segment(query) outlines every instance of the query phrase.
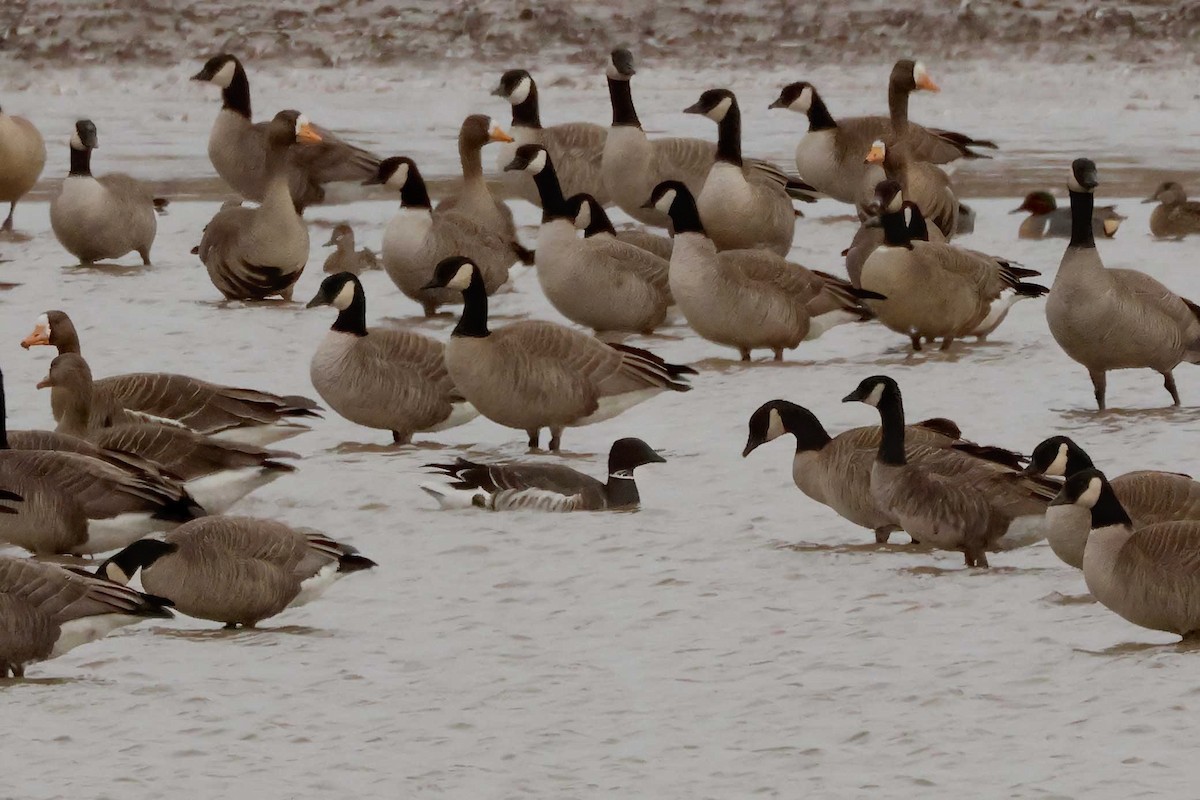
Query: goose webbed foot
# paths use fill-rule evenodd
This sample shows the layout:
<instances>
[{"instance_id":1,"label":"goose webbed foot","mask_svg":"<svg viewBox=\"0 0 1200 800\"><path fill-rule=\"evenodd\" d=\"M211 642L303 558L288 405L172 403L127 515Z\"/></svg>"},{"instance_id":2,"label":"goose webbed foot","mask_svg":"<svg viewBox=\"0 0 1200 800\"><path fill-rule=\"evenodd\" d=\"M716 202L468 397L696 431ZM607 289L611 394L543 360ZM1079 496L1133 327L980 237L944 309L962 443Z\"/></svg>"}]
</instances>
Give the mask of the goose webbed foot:
<instances>
[{"instance_id":1,"label":"goose webbed foot","mask_svg":"<svg viewBox=\"0 0 1200 800\"><path fill-rule=\"evenodd\" d=\"M918 352L922 351L922 346L921 337L917 334L910 334L910 340L912 349L914 352Z\"/></svg>"},{"instance_id":2,"label":"goose webbed foot","mask_svg":"<svg viewBox=\"0 0 1200 800\"><path fill-rule=\"evenodd\" d=\"M965 563L968 568L981 568L985 569L989 567L988 561L985 551L981 549L967 548L964 551Z\"/></svg>"},{"instance_id":3,"label":"goose webbed foot","mask_svg":"<svg viewBox=\"0 0 1200 800\"><path fill-rule=\"evenodd\" d=\"M1172 370L1169 370L1163 373L1164 383L1164 387L1171 395L1174 406L1180 406L1181 403Z\"/></svg>"},{"instance_id":4,"label":"goose webbed foot","mask_svg":"<svg viewBox=\"0 0 1200 800\"><path fill-rule=\"evenodd\" d=\"M227 630L232 630L237 629L239 623L235 622L227 622L223 627Z\"/></svg>"},{"instance_id":5,"label":"goose webbed foot","mask_svg":"<svg viewBox=\"0 0 1200 800\"><path fill-rule=\"evenodd\" d=\"M1099 411L1105 411L1106 377L1106 373L1102 371L1098 372L1089 372L1090 377L1094 388L1094 394Z\"/></svg>"}]
</instances>

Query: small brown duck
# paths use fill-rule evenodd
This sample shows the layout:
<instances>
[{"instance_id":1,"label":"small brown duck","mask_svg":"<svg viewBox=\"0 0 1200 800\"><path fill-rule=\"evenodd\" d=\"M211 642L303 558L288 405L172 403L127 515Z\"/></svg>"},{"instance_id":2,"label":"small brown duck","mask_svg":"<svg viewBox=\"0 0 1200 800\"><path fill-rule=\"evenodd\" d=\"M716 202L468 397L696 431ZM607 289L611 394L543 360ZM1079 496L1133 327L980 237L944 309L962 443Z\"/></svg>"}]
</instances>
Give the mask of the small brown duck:
<instances>
[{"instance_id":1,"label":"small brown duck","mask_svg":"<svg viewBox=\"0 0 1200 800\"><path fill-rule=\"evenodd\" d=\"M1150 230L1155 237L1164 238L1181 239L1187 235L1200 232L1200 202L1188 201L1186 192L1180 184L1174 181L1161 183L1153 194L1142 202L1147 203L1159 202L1159 206L1152 212L1150 219Z\"/></svg>"},{"instance_id":2,"label":"small brown duck","mask_svg":"<svg viewBox=\"0 0 1200 800\"><path fill-rule=\"evenodd\" d=\"M1029 212L1030 216L1023 220L1018 231L1018 237L1023 239L1070 238L1071 232L1071 214L1069 208L1058 208L1054 196L1046 191L1038 191L1027 194L1021 205L1009 213ZM1115 205L1095 207L1092 216L1094 237L1113 238L1125 216L1116 212Z\"/></svg>"},{"instance_id":3,"label":"small brown duck","mask_svg":"<svg viewBox=\"0 0 1200 800\"><path fill-rule=\"evenodd\" d=\"M324 272L331 274L342 272L349 272L356 275L364 271L380 268L376 254L367 247L356 251L354 233L350 225L342 223L336 226L331 233L330 238L323 247L336 247L335 251L328 256L324 263Z\"/></svg>"}]
</instances>

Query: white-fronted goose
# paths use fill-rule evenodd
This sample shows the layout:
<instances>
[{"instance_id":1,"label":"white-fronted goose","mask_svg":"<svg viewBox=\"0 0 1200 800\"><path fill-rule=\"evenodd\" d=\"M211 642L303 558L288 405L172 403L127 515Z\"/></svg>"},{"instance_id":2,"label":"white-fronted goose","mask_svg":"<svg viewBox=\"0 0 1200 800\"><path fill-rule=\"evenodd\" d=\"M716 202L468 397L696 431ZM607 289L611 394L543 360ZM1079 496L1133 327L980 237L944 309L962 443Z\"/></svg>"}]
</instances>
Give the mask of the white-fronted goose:
<instances>
[{"instance_id":1,"label":"white-fronted goose","mask_svg":"<svg viewBox=\"0 0 1200 800\"><path fill-rule=\"evenodd\" d=\"M1174 181L1161 183L1153 194L1142 202L1149 203L1160 203L1151 214L1149 224L1151 232L1154 236L1161 238L1181 239L1189 234L1200 233L1200 202L1188 201L1186 192L1180 184Z\"/></svg>"},{"instance_id":2,"label":"white-fronted goose","mask_svg":"<svg viewBox=\"0 0 1200 800\"><path fill-rule=\"evenodd\" d=\"M540 428L550 428L550 451L559 450L563 429L604 421L664 391L690 391L685 375L696 374L690 367L670 364L649 351L618 344L608 344L588 335L554 323L538 321L518 322L493 331L488 328L487 295L478 266L465 257L452 257L438 264L431 288L450 288L463 292L463 313L445 349L446 366L458 390L480 413L500 425L528 432L530 448L537 448Z\"/></svg>"},{"instance_id":3,"label":"white-fronted goose","mask_svg":"<svg viewBox=\"0 0 1200 800\"><path fill-rule=\"evenodd\" d=\"M924 162L913 161L904 146L894 143L890 145L881 140L876 140L866 155L867 162L882 165L886 178L897 182L903 190L905 199L914 203L921 211L926 220L938 228L947 241L957 235L960 204L953 190L948 175L937 166Z\"/></svg>"},{"instance_id":4,"label":"white-fronted goose","mask_svg":"<svg viewBox=\"0 0 1200 800\"><path fill-rule=\"evenodd\" d=\"M367 247L356 251L354 232L350 225L342 223L334 228L328 241L324 246L337 248L325 260L323 267L325 273L334 274L341 272L350 272L357 275L364 271L381 268L376 254Z\"/></svg>"},{"instance_id":5,"label":"white-fronted goose","mask_svg":"<svg viewBox=\"0 0 1200 800\"><path fill-rule=\"evenodd\" d=\"M46 158L46 148L43 138L35 126L26 118L5 113L0 108L0 201L9 203L9 211L0 227L0 231L12 231L15 207L21 198L35 185L43 170Z\"/></svg>"},{"instance_id":6,"label":"white-fronted goose","mask_svg":"<svg viewBox=\"0 0 1200 800\"><path fill-rule=\"evenodd\" d=\"M316 598L334 582L349 573L371 568L377 565L351 547L320 533L298 530L275 521L242 517L206 517L170 532L160 539L143 539L133 543L98 567L97 574L124 586L140 572L142 586L151 593L168 599L179 612L192 617L224 623L227 628L250 627L291 607L302 605Z\"/></svg>"},{"instance_id":7,"label":"white-fronted goose","mask_svg":"<svg viewBox=\"0 0 1200 800\"><path fill-rule=\"evenodd\" d=\"M1069 208L1059 208L1053 195L1045 191L1038 191L1027 194L1021 205L1009 213L1029 212L1029 216L1023 220L1018 230L1018 237L1024 239L1069 238L1071 234L1071 212ZM1126 217L1116 212L1115 205L1094 208L1092 221L1094 236L1102 238L1114 238L1121 223Z\"/></svg>"},{"instance_id":8,"label":"white-fronted goose","mask_svg":"<svg viewBox=\"0 0 1200 800\"><path fill-rule=\"evenodd\" d=\"M638 247L649 252L665 261L669 261L672 248L672 241L670 237L656 234L644 229L628 229L616 230L602 205L590 194L582 193L568 198L568 208L574 216L576 228L583 231L585 238L600 237L610 237Z\"/></svg>"}]
</instances>

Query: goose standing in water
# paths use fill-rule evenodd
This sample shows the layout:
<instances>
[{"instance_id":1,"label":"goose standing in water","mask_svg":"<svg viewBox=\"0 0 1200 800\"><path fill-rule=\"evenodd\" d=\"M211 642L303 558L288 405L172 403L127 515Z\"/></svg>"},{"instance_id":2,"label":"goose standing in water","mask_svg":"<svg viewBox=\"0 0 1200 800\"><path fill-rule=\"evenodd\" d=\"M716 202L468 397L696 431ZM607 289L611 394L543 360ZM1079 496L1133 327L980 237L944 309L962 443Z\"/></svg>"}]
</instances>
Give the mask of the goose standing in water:
<instances>
[{"instance_id":1,"label":"goose standing in water","mask_svg":"<svg viewBox=\"0 0 1200 800\"><path fill-rule=\"evenodd\" d=\"M1188 235L1200 232L1200 202L1189 201L1183 188L1178 182L1163 182L1144 203L1160 203L1152 212L1149 223L1151 233L1157 238L1169 238L1178 240Z\"/></svg>"},{"instance_id":2,"label":"goose standing in water","mask_svg":"<svg viewBox=\"0 0 1200 800\"><path fill-rule=\"evenodd\" d=\"M357 275L364 271L378 269L380 265L374 252L367 248L356 250L354 232L350 225L342 223L336 226L331 233L330 240L323 246L337 248L326 259L323 266L324 272L330 274L341 272L349 272Z\"/></svg>"},{"instance_id":3,"label":"goose standing in water","mask_svg":"<svg viewBox=\"0 0 1200 800\"><path fill-rule=\"evenodd\" d=\"M128 175L115 173L96 178L91 173L91 154L98 146L97 130L91 120L78 120L70 142L70 171L50 205L51 225L57 239L68 252L80 259L80 263L89 266L100 260L118 258L134 250L140 255L144 265L150 265L150 250L156 236L157 224L154 196L142 183Z\"/></svg>"},{"instance_id":4,"label":"goose standing in water","mask_svg":"<svg viewBox=\"0 0 1200 800\"><path fill-rule=\"evenodd\" d=\"M333 410L350 421L366 427L391 431L394 444L409 444L414 432L439 431L464 424L479 414L457 391L446 369L442 343L413 332L366 326L366 298L360 281L348 272L326 278L306 308L333 306L339 313L328 333L313 355L309 371L314 388Z\"/></svg>"},{"instance_id":5,"label":"goose standing in water","mask_svg":"<svg viewBox=\"0 0 1200 800\"><path fill-rule=\"evenodd\" d=\"M262 202L267 195L271 178L269 166L270 157L269 122L253 123L248 79L240 61L232 54L220 54L209 59L192 80L210 83L221 88L223 105L214 122L208 144L208 155L219 176L246 199ZM319 137L304 139L301 146L287 152L285 173L290 195L297 211L325 199L325 184L335 182L359 183L376 172L380 158L369 152L346 143L327 130L313 128Z\"/></svg>"},{"instance_id":6,"label":"goose standing in water","mask_svg":"<svg viewBox=\"0 0 1200 800\"><path fill-rule=\"evenodd\" d=\"M345 575L377 566L358 551L321 533L294 529L275 521L242 517L208 517L183 526L159 539L141 539L105 561L95 573L120 585L128 584L139 571L144 589L171 602L178 611L189 616L224 623L226 628L250 627L287 609L308 603Z\"/></svg>"},{"instance_id":7,"label":"goose standing in water","mask_svg":"<svg viewBox=\"0 0 1200 800\"><path fill-rule=\"evenodd\" d=\"M59 656L75 647L98 639L119 628L149 619L168 619L174 617L168 607L169 601L54 565L0 555L0 680L7 677L22 678L28 665Z\"/></svg>"},{"instance_id":8,"label":"goose standing in water","mask_svg":"<svg viewBox=\"0 0 1200 800\"><path fill-rule=\"evenodd\" d=\"M295 284L307 263L309 252L309 237L307 229L289 194L287 164L288 150L299 142L318 142L321 137L298 111L280 111L266 128L268 182L261 205L257 208L241 207L221 208L204 229L198 253L215 287L229 300L261 300L277 294L290 303Z\"/></svg>"},{"instance_id":9,"label":"goose standing in water","mask_svg":"<svg viewBox=\"0 0 1200 800\"><path fill-rule=\"evenodd\" d=\"M426 466L454 480L449 484L425 484L420 487L437 500L442 508L473 506L495 511L526 510L558 512L637 509L640 497L634 478L636 468L651 463L664 463L665 459L639 438L622 438L612 444L608 459L608 479L605 483L564 465L518 462L483 464L460 458L450 464L431 464Z\"/></svg>"},{"instance_id":10,"label":"goose standing in water","mask_svg":"<svg viewBox=\"0 0 1200 800\"><path fill-rule=\"evenodd\" d=\"M946 241L957 235L959 216L961 206L954 192L948 175L937 166L912 159L906 145L894 143L890 145L881 140L876 140L866 155L867 162L881 165L886 178L897 182L904 193L905 199L914 203L927 221L938 228Z\"/></svg>"},{"instance_id":11,"label":"goose standing in water","mask_svg":"<svg viewBox=\"0 0 1200 800\"><path fill-rule=\"evenodd\" d=\"M35 126L26 118L8 114L0 110L0 203L9 203L8 213L0 227L0 232L12 232L15 208L20 199L35 185L43 170L46 158L46 148L43 138Z\"/></svg>"},{"instance_id":12,"label":"goose standing in water","mask_svg":"<svg viewBox=\"0 0 1200 800\"><path fill-rule=\"evenodd\" d=\"M1045 191L1038 191L1027 194L1021 205L1009 213L1029 212L1029 216L1022 222L1018 230L1018 237L1024 239L1067 238L1071 237L1071 212L1069 208L1059 208L1053 195ZM1121 223L1127 218L1117 213L1115 205L1094 208L1092 221L1094 236L1102 238L1114 238Z\"/></svg>"},{"instance_id":13,"label":"goose standing in water","mask_svg":"<svg viewBox=\"0 0 1200 800\"><path fill-rule=\"evenodd\" d=\"M479 267L465 257L450 257L438 265L430 288L449 288L462 292L464 305L461 317L446 347L446 367L458 390L483 415L501 425L527 432L531 449L538 448L540 428L550 428L550 451L559 451L563 429L607 420L664 391L686 392L692 388L684 377L696 372L689 367L667 363L657 355L641 349L618 344L609 344L565 326L543 321L522 321L492 331L488 327L487 295Z\"/></svg>"},{"instance_id":14,"label":"goose standing in water","mask_svg":"<svg viewBox=\"0 0 1200 800\"><path fill-rule=\"evenodd\" d=\"M1094 191L1099 182L1095 163L1081 157L1073 162L1068 184L1072 211L1072 237L1059 266L1045 309L1051 333L1065 353L1088 370L1098 409L1106 410L1106 372L1121 369L1152 369L1162 375L1173 405L1181 404L1172 371L1182 362L1200 364L1200 306L1177 295L1149 275L1134 270L1105 268L1097 252L1092 225Z\"/></svg>"}]
</instances>

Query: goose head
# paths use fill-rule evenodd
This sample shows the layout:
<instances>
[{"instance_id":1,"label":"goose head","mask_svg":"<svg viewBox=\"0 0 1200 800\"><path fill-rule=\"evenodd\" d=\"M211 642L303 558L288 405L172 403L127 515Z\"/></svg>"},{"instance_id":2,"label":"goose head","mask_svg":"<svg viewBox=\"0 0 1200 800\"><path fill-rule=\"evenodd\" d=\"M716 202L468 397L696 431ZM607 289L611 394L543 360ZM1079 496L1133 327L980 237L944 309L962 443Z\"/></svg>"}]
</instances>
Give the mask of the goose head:
<instances>
[{"instance_id":1,"label":"goose head","mask_svg":"<svg viewBox=\"0 0 1200 800\"><path fill-rule=\"evenodd\" d=\"M1030 458L1030 462L1021 473L1025 475L1043 475L1055 477L1068 476L1093 466L1091 459L1073 440L1065 436L1053 436L1042 441L1035 448Z\"/></svg>"},{"instance_id":2,"label":"goose head","mask_svg":"<svg viewBox=\"0 0 1200 800\"><path fill-rule=\"evenodd\" d=\"M65 353L57 356L53 359L46 376L36 384L36 389L61 389L75 392L91 386L92 381L92 375L89 367L81 355L74 353Z\"/></svg>"},{"instance_id":3,"label":"goose head","mask_svg":"<svg viewBox=\"0 0 1200 800\"><path fill-rule=\"evenodd\" d=\"M70 140L70 147L74 150L91 150L98 149L98 140L96 127L92 121L87 119L81 119L76 122L74 131Z\"/></svg>"},{"instance_id":4,"label":"goose head","mask_svg":"<svg viewBox=\"0 0 1200 800\"><path fill-rule=\"evenodd\" d=\"M1038 215L1047 214L1053 212L1057 207L1057 203L1053 195L1046 191L1035 191L1026 195L1021 205L1009 213L1016 213L1027 212Z\"/></svg>"},{"instance_id":5,"label":"goose head","mask_svg":"<svg viewBox=\"0 0 1200 800\"><path fill-rule=\"evenodd\" d=\"M683 113L698 114L705 116L714 121L719 123L723 121L731 108L736 108L737 104L736 98L733 92L727 89L718 88L706 90L695 103L684 109Z\"/></svg>"},{"instance_id":6,"label":"goose head","mask_svg":"<svg viewBox=\"0 0 1200 800\"><path fill-rule=\"evenodd\" d=\"M675 180L670 180L662 182L655 186L648 201L642 207L648 209L652 208L669 215L676 204L682 202L681 197L691 197L691 193L683 182Z\"/></svg>"},{"instance_id":7,"label":"goose head","mask_svg":"<svg viewBox=\"0 0 1200 800\"><path fill-rule=\"evenodd\" d=\"M97 576L122 585L127 585L140 569L148 568L161 558L178 550L178 545L153 538L149 538L136 541L101 564L96 571Z\"/></svg>"},{"instance_id":8,"label":"goose head","mask_svg":"<svg viewBox=\"0 0 1200 800\"><path fill-rule=\"evenodd\" d=\"M636 72L632 54L629 49L622 47L611 50L609 62L606 69L606 73L609 79L628 81Z\"/></svg>"},{"instance_id":9,"label":"goose head","mask_svg":"<svg viewBox=\"0 0 1200 800\"><path fill-rule=\"evenodd\" d=\"M335 226L328 241L322 246L327 247L336 246L345 241L351 244L353 243L353 229L347 224L343 223Z\"/></svg>"},{"instance_id":10,"label":"goose head","mask_svg":"<svg viewBox=\"0 0 1200 800\"><path fill-rule=\"evenodd\" d=\"M301 112L289 109L278 112L267 126L266 133L269 148L285 148L297 143L310 144L316 144L323 141L322 137L309 120Z\"/></svg>"},{"instance_id":11,"label":"goose head","mask_svg":"<svg viewBox=\"0 0 1200 800\"><path fill-rule=\"evenodd\" d=\"M518 147L512 160L503 170L508 171L523 171L535 175L541 173L550 161L548 151L542 145L532 144L526 144Z\"/></svg>"},{"instance_id":12,"label":"goose head","mask_svg":"<svg viewBox=\"0 0 1200 800\"><path fill-rule=\"evenodd\" d=\"M51 346L60 347L64 345L77 342L77 335L72 322L64 312L57 310L51 310L40 315L36 321L33 331L21 341L21 346L25 349L35 346Z\"/></svg>"},{"instance_id":13,"label":"goose head","mask_svg":"<svg viewBox=\"0 0 1200 800\"><path fill-rule=\"evenodd\" d=\"M460 129L459 138L460 143L475 149L479 149L492 142L512 142L513 140L502 128L489 117L485 115L474 114L465 118Z\"/></svg>"},{"instance_id":14,"label":"goose head","mask_svg":"<svg viewBox=\"0 0 1200 800\"><path fill-rule=\"evenodd\" d=\"M585 192L571 196L567 201L568 213L573 217L575 227L579 230L585 230L591 226L594 216L594 208L599 205L595 198Z\"/></svg>"},{"instance_id":15,"label":"goose head","mask_svg":"<svg viewBox=\"0 0 1200 800\"><path fill-rule=\"evenodd\" d=\"M306 310L322 306L331 306L340 311L344 311L351 306L357 296L362 295L362 287L357 277L350 272L340 272L325 278L314 296L306 305Z\"/></svg>"},{"instance_id":16,"label":"goose head","mask_svg":"<svg viewBox=\"0 0 1200 800\"><path fill-rule=\"evenodd\" d=\"M443 288L464 291L477 282L482 286L482 275L477 265L469 258L462 256L454 256L444 259L436 266L432 280L422 288L428 290Z\"/></svg>"},{"instance_id":17,"label":"goose head","mask_svg":"<svg viewBox=\"0 0 1200 800\"><path fill-rule=\"evenodd\" d=\"M1131 520L1113 491L1105 475L1099 470L1090 468L1082 470L1067 478L1057 496L1050 502L1050 506L1074 505L1091 511L1091 527L1092 531L1113 526L1132 526Z\"/></svg>"},{"instance_id":18,"label":"goose head","mask_svg":"<svg viewBox=\"0 0 1200 800\"><path fill-rule=\"evenodd\" d=\"M1098 185L1098 174L1096 166L1092 160L1085 158L1078 158L1073 161L1068 181L1068 188L1073 192L1082 192L1091 193Z\"/></svg>"},{"instance_id":19,"label":"goose head","mask_svg":"<svg viewBox=\"0 0 1200 800\"><path fill-rule=\"evenodd\" d=\"M902 211L905 202L900 184L896 181L888 179L878 183L875 190L874 211L879 214L898 213Z\"/></svg>"},{"instance_id":20,"label":"goose head","mask_svg":"<svg viewBox=\"0 0 1200 800\"><path fill-rule=\"evenodd\" d=\"M198 73L192 76L191 80L211 83L222 89L228 88L232 82L236 73L241 67L240 61L234 56L226 52L209 58Z\"/></svg>"},{"instance_id":21,"label":"goose head","mask_svg":"<svg viewBox=\"0 0 1200 800\"><path fill-rule=\"evenodd\" d=\"M1183 203L1188 199L1185 191L1179 183L1172 181L1161 183L1151 195L1142 202L1147 203L1152 203L1157 202L1167 204Z\"/></svg>"},{"instance_id":22,"label":"goose head","mask_svg":"<svg viewBox=\"0 0 1200 800\"><path fill-rule=\"evenodd\" d=\"M872 144L864 159L864 163L882 165L887 155L887 147L884 141L877 139Z\"/></svg>"},{"instance_id":23,"label":"goose head","mask_svg":"<svg viewBox=\"0 0 1200 800\"><path fill-rule=\"evenodd\" d=\"M930 76L923 62L903 59L896 62L891 73L890 80L895 87L906 91L924 91L939 92L940 88Z\"/></svg>"},{"instance_id":24,"label":"goose head","mask_svg":"<svg viewBox=\"0 0 1200 800\"><path fill-rule=\"evenodd\" d=\"M410 175L418 172L415 163L410 157L401 156L384 158L380 163L375 175L364 180L362 185L382 185L397 189L403 189L407 183Z\"/></svg>"},{"instance_id":25,"label":"goose head","mask_svg":"<svg viewBox=\"0 0 1200 800\"><path fill-rule=\"evenodd\" d=\"M887 402L900 399L900 390L896 381L888 376L877 375L864 379L855 390L843 398L843 402L860 402L874 407L878 407Z\"/></svg>"},{"instance_id":26,"label":"goose head","mask_svg":"<svg viewBox=\"0 0 1200 800\"><path fill-rule=\"evenodd\" d=\"M534 87L533 79L529 72L523 69L513 69L503 73L497 87L492 91L492 95L505 98L509 103L515 106L524 102L529 96Z\"/></svg>"},{"instance_id":27,"label":"goose head","mask_svg":"<svg viewBox=\"0 0 1200 800\"><path fill-rule=\"evenodd\" d=\"M638 438L629 437L620 439L614 442L610 449L608 464L609 475L632 478L633 470L646 464L655 463L665 463L665 459L642 440Z\"/></svg>"},{"instance_id":28,"label":"goose head","mask_svg":"<svg viewBox=\"0 0 1200 800\"><path fill-rule=\"evenodd\" d=\"M797 451L818 450L829 441L829 436L817 418L806 408L784 400L772 400L760 406L750 417L748 423L748 438L742 454L744 458L761 445L790 433L796 437Z\"/></svg>"}]
</instances>

